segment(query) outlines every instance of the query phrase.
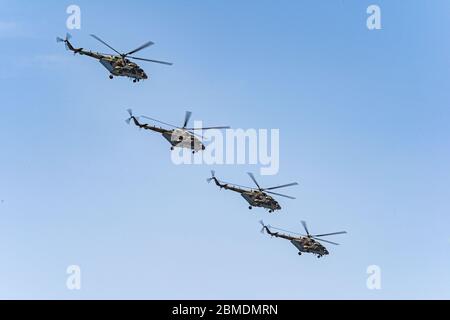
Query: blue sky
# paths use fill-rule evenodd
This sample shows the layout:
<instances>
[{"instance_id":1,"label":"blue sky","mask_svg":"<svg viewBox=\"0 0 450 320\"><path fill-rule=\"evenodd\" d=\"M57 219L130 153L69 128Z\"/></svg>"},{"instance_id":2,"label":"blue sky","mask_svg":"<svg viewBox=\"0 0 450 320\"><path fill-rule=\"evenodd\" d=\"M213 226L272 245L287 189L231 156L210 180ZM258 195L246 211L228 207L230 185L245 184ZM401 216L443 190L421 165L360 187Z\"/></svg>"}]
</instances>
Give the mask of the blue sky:
<instances>
[{"instance_id":1,"label":"blue sky","mask_svg":"<svg viewBox=\"0 0 450 320\"><path fill-rule=\"evenodd\" d=\"M450 2L446 1L316 1L137 1L133 2L95 1L1 1L0 6L1 109L0 206L0 298L77 299L409 299L450 299L449 165L450 160L449 61ZM258 178L266 186L298 180L301 185L285 191L298 200L279 199L284 210L273 216L262 210L249 211L241 196L216 189L205 181L213 168L221 178L241 184L250 184L246 171L258 172L259 166L174 166L170 160L169 145L160 136L125 125L126 109L132 107L137 113L181 124L185 110L193 111L195 120L241 128L280 128L281 160L279 175ZM108 51L88 35L96 33L123 52L151 39L156 45L141 52L139 56L175 62L172 67L142 63L151 80L136 85L125 79L109 80L106 70L96 61L68 53L54 38L66 34L66 6L75 3L83 10L81 30L72 32L74 45L102 52ZM308 256L299 257L291 243L259 234L259 219L276 226L301 231L300 220L307 220L313 233L347 230L350 234L334 238L343 245L329 248L331 255L321 260ZM382 31L369 31L366 27L366 8L375 2L382 8ZM82 291L69 291L66 287L66 266L79 265L82 271ZM367 266L378 265L382 271L382 291L367 290Z\"/></svg>"}]
</instances>

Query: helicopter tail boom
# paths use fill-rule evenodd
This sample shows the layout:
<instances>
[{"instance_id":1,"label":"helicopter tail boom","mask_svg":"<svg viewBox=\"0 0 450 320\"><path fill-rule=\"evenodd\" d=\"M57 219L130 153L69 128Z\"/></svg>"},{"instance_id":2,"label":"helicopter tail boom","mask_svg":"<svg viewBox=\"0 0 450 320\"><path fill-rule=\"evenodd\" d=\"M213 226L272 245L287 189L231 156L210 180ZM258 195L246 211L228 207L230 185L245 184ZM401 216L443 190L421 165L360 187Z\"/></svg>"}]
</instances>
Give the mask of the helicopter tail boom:
<instances>
[{"instance_id":1,"label":"helicopter tail boom","mask_svg":"<svg viewBox=\"0 0 450 320\"><path fill-rule=\"evenodd\" d=\"M277 237L280 235L276 232L272 232L270 229L270 226L269 225L265 225L263 221L261 219L260 223L262 226L261 233L263 233L263 235L265 231L268 235Z\"/></svg>"},{"instance_id":2,"label":"helicopter tail boom","mask_svg":"<svg viewBox=\"0 0 450 320\"><path fill-rule=\"evenodd\" d=\"M67 33L65 38L64 39L59 37L56 38L57 42L64 42L65 46L67 50L73 52L75 56L76 54L85 55L96 59L100 59L104 56L101 54L85 50L82 48L75 48L70 41L70 40L72 36L68 33Z\"/></svg>"},{"instance_id":3,"label":"helicopter tail boom","mask_svg":"<svg viewBox=\"0 0 450 320\"><path fill-rule=\"evenodd\" d=\"M278 233L274 232L271 231L269 227L270 226L263 226L263 232L265 231L268 235L273 236L278 236Z\"/></svg>"},{"instance_id":4,"label":"helicopter tail boom","mask_svg":"<svg viewBox=\"0 0 450 320\"><path fill-rule=\"evenodd\" d=\"M83 49L84 48L77 48L73 47L73 46L69 40L66 40L66 44L69 50L75 53L76 55L76 53L80 53Z\"/></svg>"},{"instance_id":5,"label":"helicopter tail boom","mask_svg":"<svg viewBox=\"0 0 450 320\"><path fill-rule=\"evenodd\" d=\"M131 119L132 121L133 119L134 124L139 127L141 128L145 126L141 124L136 117L132 116Z\"/></svg>"},{"instance_id":6,"label":"helicopter tail boom","mask_svg":"<svg viewBox=\"0 0 450 320\"><path fill-rule=\"evenodd\" d=\"M128 125L132 120L134 124L141 129L151 130L156 132L163 133L163 134L171 131L160 128L148 125L149 124L143 124L139 122L139 117L134 116L132 111L133 110L129 109L127 111L129 115L129 119L128 117L125 121Z\"/></svg>"},{"instance_id":7,"label":"helicopter tail boom","mask_svg":"<svg viewBox=\"0 0 450 320\"><path fill-rule=\"evenodd\" d=\"M211 181L215 181L214 182L219 188L237 192L241 193L245 191L246 190L241 189L226 183L220 181L215 175L215 171L211 171L212 176L210 177L212 178L208 178L207 181L209 184Z\"/></svg>"},{"instance_id":8,"label":"helicopter tail boom","mask_svg":"<svg viewBox=\"0 0 450 320\"><path fill-rule=\"evenodd\" d=\"M232 191L242 194L249 191L246 189L251 189L251 188L233 184L226 182L220 180L216 178L215 173L215 171L211 171L212 175L211 178L207 179L208 184L209 183L212 181L214 181L217 186L226 190Z\"/></svg>"},{"instance_id":9,"label":"helicopter tail boom","mask_svg":"<svg viewBox=\"0 0 450 320\"><path fill-rule=\"evenodd\" d=\"M219 180L215 177L214 176L208 179L207 180L209 184L211 181L215 181L214 182L218 187L222 188L226 186L225 184L221 184Z\"/></svg>"},{"instance_id":10,"label":"helicopter tail boom","mask_svg":"<svg viewBox=\"0 0 450 320\"><path fill-rule=\"evenodd\" d=\"M224 187L216 177L215 175L215 171L211 171L211 178L208 178L207 181L209 184L211 181L215 181L213 182L218 186L222 188L223 187Z\"/></svg>"}]
</instances>

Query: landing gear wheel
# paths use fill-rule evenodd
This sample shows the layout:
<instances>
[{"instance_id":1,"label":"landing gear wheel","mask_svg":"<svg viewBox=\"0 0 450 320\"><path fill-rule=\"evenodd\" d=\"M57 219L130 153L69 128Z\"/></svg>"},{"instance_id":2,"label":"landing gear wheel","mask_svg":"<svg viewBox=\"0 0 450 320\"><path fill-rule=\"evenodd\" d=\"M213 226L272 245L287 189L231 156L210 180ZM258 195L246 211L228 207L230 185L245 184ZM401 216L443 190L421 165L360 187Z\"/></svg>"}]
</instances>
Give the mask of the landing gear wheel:
<instances>
[{"instance_id":1,"label":"landing gear wheel","mask_svg":"<svg viewBox=\"0 0 450 320\"><path fill-rule=\"evenodd\" d=\"M301 256L303 254L300 252L298 252L298 255Z\"/></svg>"},{"instance_id":2,"label":"landing gear wheel","mask_svg":"<svg viewBox=\"0 0 450 320\"><path fill-rule=\"evenodd\" d=\"M252 210L254 208L251 206L249 206L249 210Z\"/></svg>"},{"instance_id":3,"label":"landing gear wheel","mask_svg":"<svg viewBox=\"0 0 450 320\"><path fill-rule=\"evenodd\" d=\"M195 154L196 152L197 151L192 151L192 154Z\"/></svg>"},{"instance_id":4,"label":"landing gear wheel","mask_svg":"<svg viewBox=\"0 0 450 320\"><path fill-rule=\"evenodd\" d=\"M111 79L112 81L113 77L112 74L111 76L110 74L109 79Z\"/></svg>"},{"instance_id":5,"label":"landing gear wheel","mask_svg":"<svg viewBox=\"0 0 450 320\"><path fill-rule=\"evenodd\" d=\"M172 152L174 149L173 145L170 149Z\"/></svg>"},{"instance_id":6,"label":"landing gear wheel","mask_svg":"<svg viewBox=\"0 0 450 320\"><path fill-rule=\"evenodd\" d=\"M133 79L133 83L136 83L138 81L135 79Z\"/></svg>"},{"instance_id":7,"label":"landing gear wheel","mask_svg":"<svg viewBox=\"0 0 450 320\"><path fill-rule=\"evenodd\" d=\"M269 213L273 213L274 211L273 210L269 210Z\"/></svg>"}]
</instances>

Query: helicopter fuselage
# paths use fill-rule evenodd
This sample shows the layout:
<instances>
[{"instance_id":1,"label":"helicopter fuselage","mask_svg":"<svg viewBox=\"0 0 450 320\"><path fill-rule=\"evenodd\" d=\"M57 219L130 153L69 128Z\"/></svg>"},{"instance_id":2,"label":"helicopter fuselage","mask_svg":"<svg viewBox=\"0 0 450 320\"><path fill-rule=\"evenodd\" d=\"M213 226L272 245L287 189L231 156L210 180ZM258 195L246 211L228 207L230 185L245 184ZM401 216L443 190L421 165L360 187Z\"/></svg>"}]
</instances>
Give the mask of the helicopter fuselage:
<instances>
[{"instance_id":1,"label":"helicopter fuselage","mask_svg":"<svg viewBox=\"0 0 450 320\"><path fill-rule=\"evenodd\" d=\"M265 208L273 212L277 210L281 210L281 206L280 205L274 198L267 194L261 191L257 190L249 190L251 191L246 191L241 193L241 196L253 207L260 207Z\"/></svg>"},{"instance_id":2,"label":"helicopter fuselage","mask_svg":"<svg viewBox=\"0 0 450 320\"><path fill-rule=\"evenodd\" d=\"M200 140L196 136L192 134L188 131L183 129L175 129L162 133L163 137L173 146L171 147L177 147L182 148L191 149L196 152L203 150L206 148Z\"/></svg>"},{"instance_id":3,"label":"helicopter fuselage","mask_svg":"<svg viewBox=\"0 0 450 320\"><path fill-rule=\"evenodd\" d=\"M123 76L138 80L144 80L149 78L144 71L140 66L135 63L130 61L127 59L123 59L118 56L111 56L103 55L99 60L102 65L114 76Z\"/></svg>"},{"instance_id":4,"label":"helicopter fuselage","mask_svg":"<svg viewBox=\"0 0 450 320\"><path fill-rule=\"evenodd\" d=\"M329 254L328 250L321 244L313 239L312 239L308 237L302 237L298 238L291 239L291 243L298 249L300 253L311 253L316 255L319 257L324 256Z\"/></svg>"}]
</instances>

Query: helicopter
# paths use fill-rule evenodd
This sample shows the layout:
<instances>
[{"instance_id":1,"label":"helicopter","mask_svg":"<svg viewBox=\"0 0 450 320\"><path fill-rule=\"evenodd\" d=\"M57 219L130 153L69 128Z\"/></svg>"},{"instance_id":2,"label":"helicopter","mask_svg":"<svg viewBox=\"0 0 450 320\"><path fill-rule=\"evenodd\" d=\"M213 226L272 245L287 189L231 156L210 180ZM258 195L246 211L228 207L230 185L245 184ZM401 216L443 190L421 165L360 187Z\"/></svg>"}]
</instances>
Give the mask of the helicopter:
<instances>
[{"instance_id":1,"label":"helicopter","mask_svg":"<svg viewBox=\"0 0 450 320\"><path fill-rule=\"evenodd\" d=\"M226 183L217 179L215 175L215 171L211 171L212 178L207 179L208 184L213 180L217 186L224 189L240 193L243 198L249 203L249 207L250 211L254 207L261 207L269 210L269 213L273 213L277 210L281 210L281 206L270 194L285 197L291 199L296 199L293 197L273 192L269 190L272 190L291 186L298 185L297 181L293 183L267 188L261 188L257 181L252 173L247 173L256 185L257 189L249 187Z\"/></svg>"},{"instance_id":2,"label":"helicopter","mask_svg":"<svg viewBox=\"0 0 450 320\"><path fill-rule=\"evenodd\" d=\"M151 130L162 134L165 139L171 144L171 150L174 150L175 147L191 149L193 154L201 150L207 149L201 141L203 137L195 133L194 131L199 130L222 129L228 129L231 127L225 126L198 128L187 128L188 123L192 115L192 112L186 110L183 126L179 127L145 116L138 117L134 116L132 110L128 109L127 111L130 117L125 121L129 125L132 119L134 124L141 129ZM174 128L172 129L167 129L139 122L140 118L144 118Z\"/></svg>"},{"instance_id":3,"label":"helicopter","mask_svg":"<svg viewBox=\"0 0 450 320\"><path fill-rule=\"evenodd\" d=\"M101 39L95 35L91 34L91 36L115 52L118 55L110 54L104 54L91 51L87 51L82 48L74 48L70 41L71 36L68 32L65 39L58 37L56 38L57 42L64 42L67 50L74 52L74 55L78 54L88 56L98 60L110 73L109 78L112 79L116 76L124 76L133 79L134 84L135 83L149 78L148 77L144 70L134 62L130 61L129 59L144 61L168 65L172 65L172 63L163 61L140 58L132 56L131 55L154 44L154 43L150 41L127 53L121 53L119 52Z\"/></svg>"},{"instance_id":4,"label":"helicopter","mask_svg":"<svg viewBox=\"0 0 450 320\"><path fill-rule=\"evenodd\" d=\"M323 256L329 255L329 251L317 240L335 245L340 245L337 243L326 240L318 238L321 237L341 234L345 234L348 232L343 231L325 234L315 235L310 235L307 225L305 221L301 221L302 224L306 232L306 236L289 231L265 225L261 219L260 223L263 227L260 233L268 232L266 233L273 237L282 238L288 240L299 250L298 255L302 255L302 253L311 253L315 255L319 258ZM271 231L271 229L295 234L298 236L293 236Z\"/></svg>"}]
</instances>

